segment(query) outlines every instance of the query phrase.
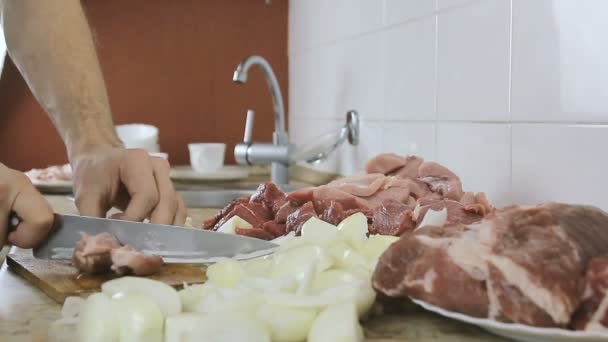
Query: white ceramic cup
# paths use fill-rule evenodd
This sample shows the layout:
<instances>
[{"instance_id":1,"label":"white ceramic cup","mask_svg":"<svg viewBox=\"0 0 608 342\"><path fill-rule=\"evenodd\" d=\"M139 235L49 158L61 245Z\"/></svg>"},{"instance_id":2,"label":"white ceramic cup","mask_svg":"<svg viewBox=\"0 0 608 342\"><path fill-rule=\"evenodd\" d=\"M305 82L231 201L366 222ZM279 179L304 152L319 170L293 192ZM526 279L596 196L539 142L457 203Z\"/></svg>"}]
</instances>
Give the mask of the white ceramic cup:
<instances>
[{"instance_id":1,"label":"white ceramic cup","mask_svg":"<svg viewBox=\"0 0 608 342\"><path fill-rule=\"evenodd\" d=\"M193 169L197 172L212 172L221 169L224 164L224 159L226 144L222 143L192 143L188 145L190 156L190 162Z\"/></svg>"},{"instance_id":2,"label":"white ceramic cup","mask_svg":"<svg viewBox=\"0 0 608 342\"><path fill-rule=\"evenodd\" d=\"M159 152L158 139L159 131L157 127L145 124L127 124L116 126L116 131L121 141L122 141L126 148L140 148L152 153Z\"/></svg>"}]
</instances>

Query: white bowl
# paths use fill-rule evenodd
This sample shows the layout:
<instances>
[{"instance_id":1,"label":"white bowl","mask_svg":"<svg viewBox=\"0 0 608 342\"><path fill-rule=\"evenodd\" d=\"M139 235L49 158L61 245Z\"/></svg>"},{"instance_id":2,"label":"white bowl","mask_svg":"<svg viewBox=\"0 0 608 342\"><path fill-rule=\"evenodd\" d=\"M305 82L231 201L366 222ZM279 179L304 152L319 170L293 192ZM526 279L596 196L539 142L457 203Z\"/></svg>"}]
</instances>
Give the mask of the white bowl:
<instances>
[{"instance_id":1,"label":"white bowl","mask_svg":"<svg viewBox=\"0 0 608 342\"><path fill-rule=\"evenodd\" d=\"M116 131L120 140L124 143L126 148L141 148L149 151L150 152L158 152L158 139L159 131L157 127L146 124L126 124L116 126Z\"/></svg>"}]
</instances>

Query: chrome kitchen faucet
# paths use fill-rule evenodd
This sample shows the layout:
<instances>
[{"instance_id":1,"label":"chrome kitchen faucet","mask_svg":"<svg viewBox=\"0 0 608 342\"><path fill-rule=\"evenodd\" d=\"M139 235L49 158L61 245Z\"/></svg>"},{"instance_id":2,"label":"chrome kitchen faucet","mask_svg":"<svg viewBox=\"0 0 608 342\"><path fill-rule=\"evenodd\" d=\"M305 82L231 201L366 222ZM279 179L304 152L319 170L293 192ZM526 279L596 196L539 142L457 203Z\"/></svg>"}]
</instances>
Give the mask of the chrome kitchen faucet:
<instances>
[{"instance_id":1,"label":"chrome kitchen faucet","mask_svg":"<svg viewBox=\"0 0 608 342\"><path fill-rule=\"evenodd\" d=\"M309 163L315 163L325 159L330 153L347 140L353 145L357 145L359 140L359 118L357 112L353 110L347 112L347 123L337 132L331 132L317 138L312 144L299 148L289 143L288 134L285 127L285 113L282 95L278 82L271 66L262 56L252 55L244 59L237 67L233 75L233 81L237 83L246 83L249 69L255 65L260 67L266 79L272 97L275 121L275 130L273 134L273 143L252 143L252 135L255 112L251 110L247 111L244 137L243 142L235 146L234 153L237 163L250 165L257 164L271 164L271 180L278 185L288 185L288 167L298 161L305 161Z\"/></svg>"}]
</instances>

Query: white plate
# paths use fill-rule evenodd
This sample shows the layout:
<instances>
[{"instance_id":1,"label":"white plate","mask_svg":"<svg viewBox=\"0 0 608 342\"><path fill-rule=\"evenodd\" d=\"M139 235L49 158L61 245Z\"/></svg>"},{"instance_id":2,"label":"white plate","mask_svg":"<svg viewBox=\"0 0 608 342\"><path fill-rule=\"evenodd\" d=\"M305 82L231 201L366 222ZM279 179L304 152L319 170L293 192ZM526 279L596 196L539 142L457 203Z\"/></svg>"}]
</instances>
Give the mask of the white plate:
<instances>
[{"instance_id":1,"label":"white plate","mask_svg":"<svg viewBox=\"0 0 608 342\"><path fill-rule=\"evenodd\" d=\"M575 331L555 328L543 328L535 327L519 324L498 322L494 320L477 318L446 310L416 299L411 298L413 302L427 310L449 318L475 325L494 334L519 341L530 342L559 342L576 341L593 342L608 341L608 333Z\"/></svg>"},{"instance_id":2,"label":"white plate","mask_svg":"<svg viewBox=\"0 0 608 342\"><path fill-rule=\"evenodd\" d=\"M71 193L73 185L72 181L61 180L49 181L44 181L33 179L31 179L32 183L40 192L47 193Z\"/></svg>"},{"instance_id":3,"label":"white plate","mask_svg":"<svg viewBox=\"0 0 608 342\"><path fill-rule=\"evenodd\" d=\"M230 180L236 180L246 178L248 177L249 173L247 168L239 166L225 166L221 169L213 172L208 172L200 173L195 171L189 166L177 166L172 168L171 173L171 178L175 180L188 180L207 181Z\"/></svg>"}]
</instances>

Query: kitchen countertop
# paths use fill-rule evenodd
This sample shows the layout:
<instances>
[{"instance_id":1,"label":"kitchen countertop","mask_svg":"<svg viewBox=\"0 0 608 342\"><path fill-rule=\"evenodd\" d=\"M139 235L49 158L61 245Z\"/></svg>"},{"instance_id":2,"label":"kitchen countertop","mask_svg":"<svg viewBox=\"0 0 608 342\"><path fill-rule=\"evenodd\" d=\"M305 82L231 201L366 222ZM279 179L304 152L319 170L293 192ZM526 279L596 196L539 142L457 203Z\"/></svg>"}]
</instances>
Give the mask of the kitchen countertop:
<instances>
[{"instance_id":1,"label":"kitchen countertop","mask_svg":"<svg viewBox=\"0 0 608 342\"><path fill-rule=\"evenodd\" d=\"M14 273L4 262L0 270L0 341L48 341L47 332L49 324L61 317L61 306L25 280ZM410 306L400 314L376 316L364 322L366 341L382 342L397 341L498 341L506 340L489 334L473 326L450 320L428 312L416 307ZM46 196L56 212L67 214L77 213L74 203L63 196ZM192 219L195 226L199 226L203 219L209 217L215 213L218 209L189 209L189 215ZM70 341L66 338L60 338L61 341Z\"/></svg>"}]
</instances>

